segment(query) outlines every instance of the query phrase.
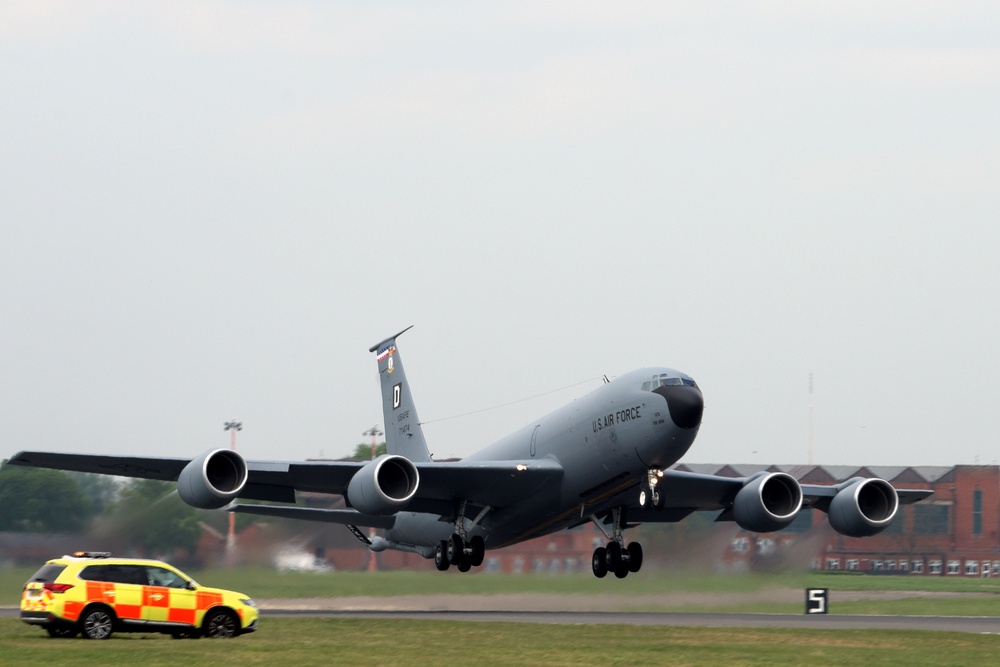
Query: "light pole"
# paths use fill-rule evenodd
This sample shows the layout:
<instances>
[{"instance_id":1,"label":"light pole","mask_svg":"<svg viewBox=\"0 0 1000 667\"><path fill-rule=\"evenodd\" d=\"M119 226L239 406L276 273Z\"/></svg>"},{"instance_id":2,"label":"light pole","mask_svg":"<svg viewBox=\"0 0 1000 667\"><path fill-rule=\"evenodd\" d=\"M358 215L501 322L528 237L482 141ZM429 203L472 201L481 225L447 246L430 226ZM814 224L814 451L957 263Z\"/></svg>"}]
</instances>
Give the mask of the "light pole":
<instances>
[{"instance_id":1,"label":"light pole","mask_svg":"<svg viewBox=\"0 0 1000 667\"><path fill-rule=\"evenodd\" d=\"M384 433L375 425L361 434L371 437L371 460L376 459L377 442L377 438ZM376 555L374 551L370 551L368 569L369 572L375 572L377 569ZM372 538L375 536L375 528L371 527L369 537Z\"/></svg>"},{"instance_id":2,"label":"light pole","mask_svg":"<svg viewBox=\"0 0 1000 667\"><path fill-rule=\"evenodd\" d=\"M363 435L371 437L371 459L373 460L376 458L377 438L384 434L379 428L377 424L361 434Z\"/></svg>"},{"instance_id":3,"label":"light pole","mask_svg":"<svg viewBox=\"0 0 1000 667\"><path fill-rule=\"evenodd\" d=\"M233 567L235 559L235 513L230 512L228 530L225 549L227 565ZM231 436L230 449L236 451L236 432L242 430L242 423L235 420L231 420L224 423L224 431L231 431Z\"/></svg>"}]
</instances>

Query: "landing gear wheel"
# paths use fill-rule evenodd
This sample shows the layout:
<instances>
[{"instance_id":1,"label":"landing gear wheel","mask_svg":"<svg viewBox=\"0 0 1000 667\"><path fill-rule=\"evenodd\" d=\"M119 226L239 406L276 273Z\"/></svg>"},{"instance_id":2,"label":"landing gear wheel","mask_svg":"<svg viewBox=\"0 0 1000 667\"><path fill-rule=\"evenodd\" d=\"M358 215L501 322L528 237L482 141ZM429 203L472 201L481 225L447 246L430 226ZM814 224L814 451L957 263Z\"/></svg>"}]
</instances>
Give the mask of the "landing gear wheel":
<instances>
[{"instance_id":1,"label":"landing gear wheel","mask_svg":"<svg viewBox=\"0 0 1000 667\"><path fill-rule=\"evenodd\" d=\"M470 571L472 566L471 558L467 554L460 557L457 567L459 571L464 573Z\"/></svg>"},{"instance_id":2,"label":"landing gear wheel","mask_svg":"<svg viewBox=\"0 0 1000 667\"><path fill-rule=\"evenodd\" d=\"M599 547L594 550L592 558L592 569L595 576L599 578L605 577L608 571L606 549L603 547Z\"/></svg>"},{"instance_id":3,"label":"landing gear wheel","mask_svg":"<svg viewBox=\"0 0 1000 667\"><path fill-rule=\"evenodd\" d=\"M637 542L631 542L626 549L628 570L634 573L640 570L643 560L643 553L641 545Z\"/></svg>"},{"instance_id":4,"label":"landing gear wheel","mask_svg":"<svg viewBox=\"0 0 1000 667\"><path fill-rule=\"evenodd\" d=\"M641 510L647 510L651 508L652 504L652 500L650 490L643 484L639 494L639 505Z\"/></svg>"},{"instance_id":5,"label":"landing gear wheel","mask_svg":"<svg viewBox=\"0 0 1000 667\"><path fill-rule=\"evenodd\" d=\"M80 625L81 631L84 637L90 639L107 639L111 637L113 630L114 622L114 618L111 611L104 607L92 607L86 611L80 620Z\"/></svg>"},{"instance_id":6,"label":"landing gear wheel","mask_svg":"<svg viewBox=\"0 0 1000 667\"><path fill-rule=\"evenodd\" d=\"M464 552L464 542L460 535L456 534L453 534L448 544L447 556L450 563L454 564L458 564Z\"/></svg>"},{"instance_id":7,"label":"landing gear wheel","mask_svg":"<svg viewBox=\"0 0 1000 667\"><path fill-rule=\"evenodd\" d=\"M624 578L628 575L629 571L628 565L623 563L619 568L615 569L614 572L615 576L620 579Z\"/></svg>"},{"instance_id":8,"label":"landing gear wheel","mask_svg":"<svg viewBox=\"0 0 1000 667\"><path fill-rule=\"evenodd\" d=\"M435 549L434 560L437 570L442 571L447 571L451 563L448 556L449 542L445 540L442 540Z\"/></svg>"},{"instance_id":9,"label":"landing gear wheel","mask_svg":"<svg viewBox=\"0 0 1000 667\"><path fill-rule=\"evenodd\" d=\"M473 567L479 567L483 563L485 556L485 544L484 540L481 536L477 535L471 538L470 543L472 553L470 559Z\"/></svg>"},{"instance_id":10,"label":"landing gear wheel","mask_svg":"<svg viewBox=\"0 0 1000 667\"><path fill-rule=\"evenodd\" d=\"M665 494L658 488L652 492L652 502L653 506L656 510L660 510L664 507L665 499Z\"/></svg>"},{"instance_id":11,"label":"landing gear wheel","mask_svg":"<svg viewBox=\"0 0 1000 667\"><path fill-rule=\"evenodd\" d=\"M617 542L610 542L606 549L607 570L617 573L623 565L622 550L620 544Z\"/></svg>"},{"instance_id":12,"label":"landing gear wheel","mask_svg":"<svg viewBox=\"0 0 1000 667\"><path fill-rule=\"evenodd\" d=\"M230 638L235 637L238 633L238 622L234 615L229 611L222 609L217 609L206 615L203 625L205 637L214 638Z\"/></svg>"}]
</instances>

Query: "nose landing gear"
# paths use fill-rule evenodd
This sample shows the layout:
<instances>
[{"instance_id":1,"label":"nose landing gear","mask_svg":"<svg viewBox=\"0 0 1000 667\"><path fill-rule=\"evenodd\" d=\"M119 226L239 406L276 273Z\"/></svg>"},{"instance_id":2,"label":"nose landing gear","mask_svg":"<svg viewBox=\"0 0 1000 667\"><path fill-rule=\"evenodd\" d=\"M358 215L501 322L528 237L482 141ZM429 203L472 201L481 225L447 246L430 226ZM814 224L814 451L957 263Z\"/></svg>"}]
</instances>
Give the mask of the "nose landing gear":
<instances>
[{"instance_id":1,"label":"nose landing gear","mask_svg":"<svg viewBox=\"0 0 1000 667\"><path fill-rule=\"evenodd\" d=\"M644 510L653 509L662 509L665 501L665 496L661 487L660 482L664 473L659 469L653 468L648 470L646 477L640 484L639 502L640 508Z\"/></svg>"}]
</instances>

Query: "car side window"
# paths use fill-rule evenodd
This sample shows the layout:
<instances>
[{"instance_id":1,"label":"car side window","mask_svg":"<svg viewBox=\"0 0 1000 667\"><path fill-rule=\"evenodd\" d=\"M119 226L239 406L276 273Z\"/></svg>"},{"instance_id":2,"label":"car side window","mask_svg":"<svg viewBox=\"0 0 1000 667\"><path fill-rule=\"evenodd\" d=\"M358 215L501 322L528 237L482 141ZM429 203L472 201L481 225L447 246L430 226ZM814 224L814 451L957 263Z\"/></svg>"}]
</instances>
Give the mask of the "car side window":
<instances>
[{"instance_id":1,"label":"car side window","mask_svg":"<svg viewBox=\"0 0 1000 667\"><path fill-rule=\"evenodd\" d=\"M146 585L147 582L143 566L134 565L123 565L118 575L117 582L127 584Z\"/></svg>"},{"instance_id":2,"label":"car side window","mask_svg":"<svg viewBox=\"0 0 1000 667\"><path fill-rule=\"evenodd\" d=\"M79 575L80 578L88 581L109 582L114 581L112 569L118 569L114 566L102 565L94 565L83 568Z\"/></svg>"},{"instance_id":3,"label":"car side window","mask_svg":"<svg viewBox=\"0 0 1000 667\"><path fill-rule=\"evenodd\" d=\"M146 568L149 585L169 587L170 588L186 588L189 582L174 572L164 568L150 566Z\"/></svg>"}]
</instances>

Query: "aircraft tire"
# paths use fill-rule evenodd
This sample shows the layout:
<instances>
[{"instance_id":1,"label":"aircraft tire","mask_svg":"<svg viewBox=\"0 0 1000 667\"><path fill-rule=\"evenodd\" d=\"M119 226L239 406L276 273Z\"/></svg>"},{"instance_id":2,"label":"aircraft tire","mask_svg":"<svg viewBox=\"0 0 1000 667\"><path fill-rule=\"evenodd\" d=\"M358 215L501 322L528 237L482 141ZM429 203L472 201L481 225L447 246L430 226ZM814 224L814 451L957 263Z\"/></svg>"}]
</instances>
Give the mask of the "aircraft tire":
<instances>
[{"instance_id":1,"label":"aircraft tire","mask_svg":"<svg viewBox=\"0 0 1000 667\"><path fill-rule=\"evenodd\" d=\"M623 564L616 569L614 571L615 576L620 579L625 578L629 572L629 568L627 564Z\"/></svg>"},{"instance_id":2,"label":"aircraft tire","mask_svg":"<svg viewBox=\"0 0 1000 667\"><path fill-rule=\"evenodd\" d=\"M660 489L656 489L652 494L652 503L655 510L660 510L664 507L665 499L665 495Z\"/></svg>"},{"instance_id":3,"label":"aircraft tire","mask_svg":"<svg viewBox=\"0 0 1000 667\"><path fill-rule=\"evenodd\" d=\"M606 549L603 547L599 547L594 550L592 558L592 569L594 574L597 578L601 578L605 577L608 571L607 562Z\"/></svg>"},{"instance_id":4,"label":"aircraft tire","mask_svg":"<svg viewBox=\"0 0 1000 667\"><path fill-rule=\"evenodd\" d=\"M628 569L632 572L638 572L641 567L643 560L643 551L640 543L636 542L631 542L628 546L626 550L628 557Z\"/></svg>"},{"instance_id":5,"label":"aircraft tire","mask_svg":"<svg viewBox=\"0 0 1000 667\"><path fill-rule=\"evenodd\" d=\"M483 564L485 556L485 543L483 538L477 535L472 537L470 544L472 552L471 557L471 562L473 567L477 567Z\"/></svg>"},{"instance_id":6,"label":"aircraft tire","mask_svg":"<svg viewBox=\"0 0 1000 667\"><path fill-rule=\"evenodd\" d=\"M464 552L464 543L461 537L457 533L452 535L451 539L448 542L447 556L450 563L454 564L458 564L461 557Z\"/></svg>"},{"instance_id":7,"label":"aircraft tire","mask_svg":"<svg viewBox=\"0 0 1000 667\"><path fill-rule=\"evenodd\" d=\"M466 555L460 557L457 567L459 571L464 573L470 571L472 567L472 563L470 557Z\"/></svg>"},{"instance_id":8,"label":"aircraft tire","mask_svg":"<svg viewBox=\"0 0 1000 667\"><path fill-rule=\"evenodd\" d=\"M450 565L450 562L448 556L448 541L442 540L436 547L434 555L434 560L437 570L442 571L447 571Z\"/></svg>"},{"instance_id":9,"label":"aircraft tire","mask_svg":"<svg viewBox=\"0 0 1000 667\"><path fill-rule=\"evenodd\" d=\"M649 489L643 484L639 494L639 505L641 510L646 510L650 509L652 505L651 500L651 494Z\"/></svg>"},{"instance_id":10,"label":"aircraft tire","mask_svg":"<svg viewBox=\"0 0 1000 667\"><path fill-rule=\"evenodd\" d=\"M618 542L610 542L606 549L606 554L607 570L618 573L616 572L623 566L622 550Z\"/></svg>"}]
</instances>

